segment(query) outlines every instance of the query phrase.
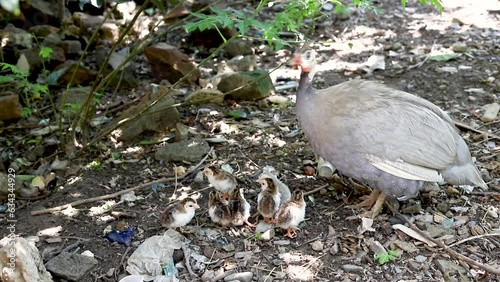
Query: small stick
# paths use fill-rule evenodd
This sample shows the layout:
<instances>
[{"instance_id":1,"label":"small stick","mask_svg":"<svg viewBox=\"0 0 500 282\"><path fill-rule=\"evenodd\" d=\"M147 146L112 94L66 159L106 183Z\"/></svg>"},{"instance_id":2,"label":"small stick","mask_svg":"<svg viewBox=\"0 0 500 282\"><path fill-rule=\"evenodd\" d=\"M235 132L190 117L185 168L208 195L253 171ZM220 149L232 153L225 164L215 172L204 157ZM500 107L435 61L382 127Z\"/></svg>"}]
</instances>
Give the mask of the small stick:
<instances>
[{"instance_id":1,"label":"small stick","mask_svg":"<svg viewBox=\"0 0 500 282\"><path fill-rule=\"evenodd\" d=\"M192 173L197 170L200 165L204 162L213 151L213 146L207 154L198 164L191 169L185 174L179 177L175 177L163 178L143 184L127 189L119 191L114 193L96 197L79 200L70 203L55 207L51 208L33 211L31 213L32 216L44 214L63 210L71 206L72 207L88 203L96 202L97 201L111 199L126 193L133 191L142 189L150 186L154 184L171 181L180 180L188 176Z\"/></svg>"},{"instance_id":2,"label":"small stick","mask_svg":"<svg viewBox=\"0 0 500 282\"><path fill-rule=\"evenodd\" d=\"M500 233L496 234L486 234L473 236L466 238L462 240L449 245L448 247L452 247L463 243L468 241L485 237L495 236L499 236L500 238Z\"/></svg>"},{"instance_id":3,"label":"small stick","mask_svg":"<svg viewBox=\"0 0 500 282\"><path fill-rule=\"evenodd\" d=\"M456 259L464 262L471 266L475 266L493 274L500 275L500 269L495 268L491 266L483 264L474 260L451 249L442 242L433 238L426 233L421 231L416 225L411 222L404 216L400 213L386 201L386 206L399 218L406 222L411 228L422 236L431 241L437 245L445 251L451 256Z\"/></svg>"},{"instance_id":4,"label":"small stick","mask_svg":"<svg viewBox=\"0 0 500 282\"><path fill-rule=\"evenodd\" d=\"M320 191L321 190L329 186L329 184L324 184L326 185L323 185L314 189L303 193L304 196L310 195Z\"/></svg>"},{"instance_id":5,"label":"small stick","mask_svg":"<svg viewBox=\"0 0 500 282\"><path fill-rule=\"evenodd\" d=\"M488 136L488 138L493 139L500 140L500 136L490 133L476 129L464 123L456 121L454 121L455 126L471 131Z\"/></svg>"}]
</instances>

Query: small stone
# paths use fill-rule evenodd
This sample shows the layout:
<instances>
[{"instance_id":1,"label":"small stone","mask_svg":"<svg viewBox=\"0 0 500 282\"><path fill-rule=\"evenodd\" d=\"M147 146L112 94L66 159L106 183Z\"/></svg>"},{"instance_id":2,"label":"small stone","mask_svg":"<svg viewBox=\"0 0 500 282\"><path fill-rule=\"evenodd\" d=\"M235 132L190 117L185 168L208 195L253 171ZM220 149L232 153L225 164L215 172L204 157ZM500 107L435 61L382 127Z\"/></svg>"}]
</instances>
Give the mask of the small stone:
<instances>
[{"instance_id":1,"label":"small stone","mask_svg":"<svg viewBox=\"0 0 500 282\"><path fill-rule=\"evenodd\" d=\"M364 270L364 268L360 266L351 264L344 264L343 266L342 264L342 269L347 272L354 273L362 273Z\"/></svg>"},{"instance_id":2,"label":"small stone","mask_svg":"<svg viewBox=\"0 0 500 282\"><path fill-rule=\"evenodd\" d=\"M497 219L499 217L498 213L494 210L492 209L488 209L487 214L489 216L495 219Z\"/></svg>"},{"instance_id":3,"label":"small stone","mask_svg":"<svg viewBox=\"0 0 500 282\"><path fill-rule=\"evenodd\" d=\"M399 50L402 46L403 45L399 42L395 42L392 46L392 47L391 49L395 51Z\"/></svg>"},{"instance_id":4,"label":"small stone","mask_svg":"<svg viewBox=\"0 0 500 282\"><path fill-rule=\"evenodd\" d=\"M258 282L271 282L273 281L273 277L268 275L264 276L261 276L258 280Z\"/></svg>"},{"instance_id":5,"label":"small stone","mask_svg":"<svg viewBox=\"0 0 500 282\"><path fill-rule=\"evenodd\" d=\"M174 143L169 143L164 146L159 148L154 157L158 160L173 161L181 161L196 162L202 159L205 154L207 154L210 148L207 142L201 139L190 139L184 140Z\"/></svg>"},{"instance_id":6,"label":"small stone","mask_svg":"<svg viewBox=\"0 0 500 282\"><path fill-rule=\"evenodd\" d=\"M339 245L336 241L330 248L329 250L330 254L335 255L339 252L340 248L339 249Z\"/></svg>"},{"instance_id":7,"label":"small stone","mask_svg":"<svg viewBox=\"0 0 500 282\"><path fill-rule=\"evenodd\" d=\"M443 214L447 212L449 209L449 204L445 202L440 202L436 207L438 211L442 212Z\"/></svg>"},{"instance_id":8,"label":"small stone","mask_svg":"<svg viewBox=\"0 0 500 282\"><path fill-rule=\"evenodd\" d=\"M452 51L459 53L461 53L467 51L467 45L465 43L461 42L456 42L450 47Z\"/></svg>"},{"instance_id":9,"label":"small stone","mask_svg":"<svg viewBox=\"0 0 500 282\"><path fill-rule=\"evenodd\" d=\"M252 281L253 275L253 273L251 272L242 272L240 273L236 273L229 275L224 278L224 281L233 281L248 282Z\"/></svg>"},{"instance_id":10,"label":"small stone","mask_svg":"<svg viewBox=\"0 0 500 282\"><path fill-rule=\"evenodd\" d=\"M226 245L225 244L222 248L225 250L223 251L230 252L235 251L235 247L234 244L231 243Z\"/></svg>"},{"instance_id":11,"label":"small stone","mask_svg":"<svg viewBox=\"0 0 500 282\"><path fill-rule=\"evenodd\" d=\"M415 203L415 204L404 207L402 210L403 213L413 214L418 213L422 210L421 204L417 203Z\"/></svg>"},{"instance_id":12,"label":"small stone","mask_svg":"<svg viewBox=\"0 0 500 282\"><path fill-rule=\"evenodd\" d=\"M261 238L262 241L270 241L275 235L275 233L274 228L271 228L262 233Z\"/></svg>"},{"instance_id":13,"label":"small stone","mask_svg":"<svg viewBox=\"0 0 500 282\"><path fill-rule=\"evenodd\" d=\"M212 103L216 104L220 104L223 103L224 99L224 95L221 91L213 89L200 89L193 92L186 97L185 100L186 103L190 103L194 105L208 104Z\"/></svg>"},{"instance_id":14,"label":"small stone","mask_svg":"<svg viewBox=\"0 0 500 282\"><path fill-rule=\"evenodd\" d=\"M427 257L426 257L422 255L418 255L415 257L415 261L419 263L422 263L427 260Z\"/></svg>"},{"instance_id":15,"label":"small stone","mask_svg":"<svg viewBox=\"0 0 500 282\"><path fill-rule=\"evenodd\" d=\"M496 103L487 104L482 107L483 108L485 112L484 113L481 117L481 120L485 122L490 122L495 120L500 110L500 104Z\"/></svg>"},{"instance_id":16,"label":"small stone","mask_svg":"<svg viewBox=\"0 0 500 282\"><path fill-rule=\"evenodd\" d=\"M277 240L279 241L274 241L274 244L279 246L290 245L291 241L290 243L290 240Z\"/></svg>"},{"instance_id":17,"label":"small stone","mask_svg":"<svg viewBox=\"0 0 500 282\"><path fill-rule=\"evenodd\" d=\"M275 272L274 273L274 277L277 279L281 279L285 278L286 274L285 272L281 271L277 271Z\"/></svg>"},{"instance_id":18,"label":"small stone","mask_svg":"<svg viewBox=\"0 0 500 282\"><path fill-rule=\"evenodd\" d=\"M311 246L313 250L318 252L323 250L324 247L322 241L318 240L317 240L313 242L312 241Z\"/></svg>"},{"instance_id":19,"label":"small stone","mask_svg":"<svg viewBox=\"0 0 500 282\"><path fill-rule=\"evenodd\" d=\"M444 229L434 225L435 224L425 224L427 233L433 238L436 238L442 236L445 232L445 230Z\"/></svg>"}]
</instances>

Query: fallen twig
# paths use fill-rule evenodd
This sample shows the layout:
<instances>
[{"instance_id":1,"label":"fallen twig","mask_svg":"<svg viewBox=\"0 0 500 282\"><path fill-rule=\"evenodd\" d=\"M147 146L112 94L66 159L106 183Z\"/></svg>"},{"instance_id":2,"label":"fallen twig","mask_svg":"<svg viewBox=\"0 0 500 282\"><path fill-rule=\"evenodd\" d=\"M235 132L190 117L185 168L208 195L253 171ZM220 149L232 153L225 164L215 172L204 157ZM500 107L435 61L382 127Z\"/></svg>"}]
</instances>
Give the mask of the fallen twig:
<instances>
[{"instance_id":1,"label":"fallen twig","mask_svg":"<svg viewBox=\"0 0 500 282\"><path fill-rule=\"evenodd\" d=\"M314 189L303 193L304 196L310 195L320 191L321 190L329 186L329 184L324 184L326 185L323 185Z\"/></svg>"},{"instance_id":2,"label":"fallen twig","mask_svg":"<svg viewBox=\"0 0 500 282\"><path fill-rule=\"evenodd\" d=\"M463 243L469 241L485 237L495 236L499 236L500 238L500 233L496 233L491 234L485 234L473 236L466 238L460 241L454 243L448 246L448 247L452 247Z\"/></svg>"},{"instance_id":3,"label":"fallen twig","mask_svg":"<svg viewBox=\"0 0 500 282\"><path fill-rule=\"evenodd\" d=\"M114 193L96 197L84 199L51 208L33 211L32 210L31 215L37 215L49 213L63 210L71 206L72 207L88 203L115 198L116 197L129 192L142 189L150 186L154 184L171 181L180 180L185 178L198 169L213 151L213 146L210 150L206 155L197 165L193 167L189 170L184 175L177 177L173 177L163 178L143 184L127 189L119 191Z\"/></svg>"},{"instance_id":4,"label":"fallen twig","mask_svg":"<svg viewBox=\"0 0 500 282\"><path fill-rule=\"evenodd\" d=\"M464 262L471 266L475 266L493 274L500 275L500 269L495 268L491 266L483 264L474 260L451 249L445 244L441 241L433 238L421 230L414 224L411 222L404 216L400 213L386 201L386 206L399 218L408 224L410 227L412 229L428 240L432 241L434 243L448 253L453 258Z\"/></svg>"},{"instance_id":5,"label":"fallen twig","mask_svg":"<svg viewBox=\"0 0 500 282\"><path fill-rule=\"evenodd\" d=\"M479 130L468 125L464 123L456 121L454 121L455 126L471 131L481 134L486 135L488 138L493 139L500 140L500 136L495 134L489 133L488 132Z\"/></svg>"}]
</instances>

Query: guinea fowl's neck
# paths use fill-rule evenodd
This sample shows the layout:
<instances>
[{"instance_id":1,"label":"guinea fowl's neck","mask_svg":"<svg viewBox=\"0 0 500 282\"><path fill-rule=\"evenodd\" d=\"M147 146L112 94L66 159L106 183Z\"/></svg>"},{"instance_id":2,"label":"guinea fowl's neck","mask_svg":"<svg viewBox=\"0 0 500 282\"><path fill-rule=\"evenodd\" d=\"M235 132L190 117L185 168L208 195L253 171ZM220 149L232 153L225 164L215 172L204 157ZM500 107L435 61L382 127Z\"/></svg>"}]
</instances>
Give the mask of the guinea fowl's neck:
<instances>
[{"instance_id":1,"label":"guinea fowl's neck","mask_svg":"<svg viewBox=\"0 0 500 282\"><path fill-rule=\"evenodd\" d=\"M298 92L297 92L299 96L302 95L309 95L313 93L312 89L311 78L311 74L308 72L302 72L300 78L299 83Z\"/></svg>"}]
</instances>

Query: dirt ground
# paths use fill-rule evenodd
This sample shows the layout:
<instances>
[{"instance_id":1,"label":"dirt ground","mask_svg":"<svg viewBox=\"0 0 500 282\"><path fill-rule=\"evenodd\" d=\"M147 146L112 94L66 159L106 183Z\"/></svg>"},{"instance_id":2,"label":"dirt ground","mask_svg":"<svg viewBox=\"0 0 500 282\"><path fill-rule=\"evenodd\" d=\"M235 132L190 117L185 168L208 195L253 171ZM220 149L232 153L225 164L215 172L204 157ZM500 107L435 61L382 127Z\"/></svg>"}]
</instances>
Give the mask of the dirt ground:
<instances>
[{"instance_id":1,"label":"dirt ground","mask_svg":"<svg viewBox=\"0 0 500 282\"><path fill-rule=\"evenodd\" d=\"M445 1L445 12L441 16L432 7L423 7L411 2L404 13L400 7L400 1L377 1L382 13L378 15L370 11L355 10L346 21L328 18L318 21L314 37L315 46L321 57L315 81L315 88L323 88L357 77L381 81L394 88L410 92L433 102L448 112L456 120L485 132L497 135L500 130L497 122L481 122L482 106L497 101L500 90L500 18L498 1ZM220 239L213 241L202 241L192 234L186 234L194 248L199 247L203 255L216 254L206 269L254 273L253 280L265 277L280 281L499 281L500 277L486 273L450 256L437 247L430 247L392 228L399 221L386 207L373 224L374 230L359 234L360 221L346 221L345 217L360 213L343 207L347 203L356 203L366 192L336 185L336 189L326 189L307 197L307 219L296 239L286 241L280 229L269 242L261 240L244 228L220 231ZM83 281L116 281L103 275L112 268L118 268L127 247L111 243L102 237L105 226L129 225L136 228L135 243L164 232L159 226L158 212L164 208L176 187L174 181L155 192L148 188L135 192L140 197L131 205L123 203L116 205L112 210L124 212L127 216L103 224L103 215L110 215L110 210L94 215L95 208L110 204L103 201L77 206L74 215L50 214L31 216L31 211L60 205L78 200L112 193L173 174L174 165L189 167L187 163L160 163L153 158L156 147L145 147L133 156L139 162L115 164L105 162L106 158L92 152L76 161L83 167L95 159L104 163L103 167L96 169L82 169L78 175L69 179L58 192L43 200L26 202L18 212L18 230L22 236L40 235L40 231L60 226L57 235L66 238L59 244L69 245L82 238L81 250L90 250L99 261L98 268ZM259 189L255 181L264 166L272 166L280 172L280 177L292 189L310 190L332 182L318 177L306 177L303 173L303 161L314 160L314 155L303 134L288 138L287 133L297 128L293 106L258 107L257 103L243 102L235 106L249 109L253 117L272 125L265 128L254 126L250 120L235 121L222 115L196 114L196 108L181 109L184 120L191 119L191 125L204 137L223 137L230 141L215 146L216 159L211 156L204 164L230 164L254 210ZM485 140L483 134L462 128L461 133L469 145L479 167L488 174L489 191L464 192L461 188L443 186L439 191L424 192L414 199L400 203L400 210L420 204L422 209L405 214L419 226L427 226L422 218L444 214L448 218L465 218L465 224L449 226L433 222L428 223L443 230L439 237L446 234L450 244L477 235L499 232L499 219L488 215L488 206L499 207L499 193L498 139ZM500 236L487 236L462 242L453 249L473 260L499 268ZM413 246L402 252L400 259L382 265L374 261L370 240L379 241L387 250L402 249L398 242L407 242ZM459 57L448 61L432 61L427 54L445 49L458 42L466 43L468 50ZM202 207L190 225L206 228L217 228L209 221L206 209L208 190L203 190L198 201ZM385 55L385 70L375 70L372 75L358 70L358 64L364 63L372 54ZM271 69L292 55L291 49L273 55L259 56L258 66L263 69ZM196 191L207 187L207 182L195 182L191 176L177 183L177 191ZM236 127L235 131L227 133L208 130L220 121ZM462 273L444 270L440 261L448 261L469 271ZM178 274L181 281L199 281L183 269ZM241 260L235 259L233 253L252 250L251 256ZM230 107L208 105L210 109L224 114ZM278 69L277 75L290 76L289 65ZM320 240L324 245L321 251L313 250L311 244ZM42 251L51 245L41 240L38 246ZM291 89L278 94L294 96L295 90ZM470 207L466 213L449 207ZM449 204L443 213L438 207L442 202ZM235 249L228 252L222 248L232 243ZM133 244L129 253L133 252L137 244ZM454 67L457 71L450 70L442 67ZM351 42L352 48L344 47ZM288 132L279 128L288 127Z\"/></svg>"}]
</instances>

